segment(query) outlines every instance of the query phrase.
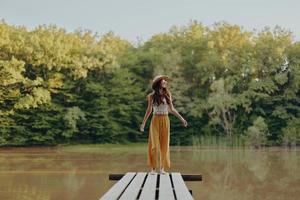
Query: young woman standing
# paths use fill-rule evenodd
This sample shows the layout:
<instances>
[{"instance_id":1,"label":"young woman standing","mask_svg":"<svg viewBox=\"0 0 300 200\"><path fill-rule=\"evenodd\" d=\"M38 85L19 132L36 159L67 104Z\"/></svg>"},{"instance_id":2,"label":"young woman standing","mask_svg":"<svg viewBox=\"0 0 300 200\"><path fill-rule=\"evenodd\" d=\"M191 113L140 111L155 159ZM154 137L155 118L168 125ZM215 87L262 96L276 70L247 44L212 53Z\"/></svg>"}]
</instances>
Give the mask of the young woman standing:
<instances>
[{"instance_id":1,"label":"young woman standing","mask_svg":"<svg viewBox=\"0 0 300 200\"><path fill-rule=\"evenodd\" d=\"M171 93L167 87L167 81L171 79L165 75L159 75L153 78L152 85L153 92L147 95L148 105L142 124L140 126L140 131L144 133L144 128L148 118L153 110L153 115L151 121L149 130L148 145L148 160L147 162L151 169L151 174L154 174L156 169L158 157L160 158L160 173L165 174L165 168L170 169L170 154L169 150L170 132L170 121L168 115L169 112L179 118L185 127L187 127L187 122L178 112L174 107Z\"/></svg>"}]
</instances>

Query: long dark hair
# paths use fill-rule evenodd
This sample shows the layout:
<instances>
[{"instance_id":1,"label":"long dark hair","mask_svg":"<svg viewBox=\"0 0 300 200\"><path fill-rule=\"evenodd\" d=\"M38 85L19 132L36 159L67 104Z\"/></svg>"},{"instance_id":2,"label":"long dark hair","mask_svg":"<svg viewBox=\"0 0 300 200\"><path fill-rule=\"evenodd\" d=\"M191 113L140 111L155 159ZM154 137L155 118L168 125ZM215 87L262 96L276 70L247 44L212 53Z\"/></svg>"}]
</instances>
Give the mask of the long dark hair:
<instances>
[{"instance_id":1,"label":"long dark hair","mask_svg":"<svg viewBox=\"0 0 300 200\"><path fill-rule=\"evenodd\" d=\"M153 104L157 105L158 107L161 103L165 103L163 101L163 97L167 98L166 99L167 104L170 104L171 103L171 99L170 98L171 94L169 90L166 88L162 88L162 93L161 95L159 91L161 87L161 81L164 79L161 79L155 83L152 88L153 90L152 96L153 98Z\"/></svg>"}]
</instances>

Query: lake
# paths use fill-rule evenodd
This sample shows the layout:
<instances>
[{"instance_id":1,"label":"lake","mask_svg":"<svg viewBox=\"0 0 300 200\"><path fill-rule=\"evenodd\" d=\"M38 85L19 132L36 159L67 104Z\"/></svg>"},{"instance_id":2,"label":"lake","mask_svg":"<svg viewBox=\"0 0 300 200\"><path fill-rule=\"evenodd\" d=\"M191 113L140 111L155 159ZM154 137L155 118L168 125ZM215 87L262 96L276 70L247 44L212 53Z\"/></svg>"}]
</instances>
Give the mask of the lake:
<instances>
[{"instance_id":1,"label":"lake","mask_svg":"<svg viewBox=\"0 0 300 200\"><path fill-rule=\"evenodd\" d=\"M77 145L65 147L25 148L0 148L0 200L89 200L98 199L116 182L107 180L110 173L123 173L131 171L149 171L146 163L147 147L144 143L135 145ZM203 182L186 182L188 188L192 190L195 199L215 200L231 200L254 199L271 200L300 199L300 149L291 150L280 148L269 148L258 150L235 148L209 148L179 147L171 146L171 171L178 171L184 174L202 174Z\"/></svg>"}]
</instances>

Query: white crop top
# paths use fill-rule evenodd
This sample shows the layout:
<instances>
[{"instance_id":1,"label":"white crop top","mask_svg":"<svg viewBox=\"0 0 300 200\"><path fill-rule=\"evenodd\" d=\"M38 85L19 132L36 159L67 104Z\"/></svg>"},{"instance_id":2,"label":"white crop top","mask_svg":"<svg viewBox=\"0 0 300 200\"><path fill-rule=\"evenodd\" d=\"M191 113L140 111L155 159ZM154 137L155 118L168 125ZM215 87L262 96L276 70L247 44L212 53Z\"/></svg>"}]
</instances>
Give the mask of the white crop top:
<instances>
[{"instance_id":1,"label":"white crop top","mask_svg":"<svg viewBox=\"0 0 300 200\"><path fill-rule=\"evenodd\" d=\"M153 103L153 114L168 114L168 105L165 98L163 98L163 102L165 103L161 103L158 107L157 105Z\"/></svg>"}]
</instances>

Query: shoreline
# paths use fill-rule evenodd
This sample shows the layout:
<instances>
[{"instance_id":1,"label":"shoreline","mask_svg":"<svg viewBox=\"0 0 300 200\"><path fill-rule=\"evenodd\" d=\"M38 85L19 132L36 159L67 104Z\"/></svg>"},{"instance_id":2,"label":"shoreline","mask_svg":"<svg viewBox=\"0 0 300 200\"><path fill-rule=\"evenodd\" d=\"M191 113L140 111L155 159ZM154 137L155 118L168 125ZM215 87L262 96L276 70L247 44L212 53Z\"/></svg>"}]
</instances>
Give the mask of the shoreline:
<instances>
[{"instance_id":1,"label":"shoreline","mask_svg":"<svg viewBox=\"0 0 300 200\"><path fill-rule=\"evenodd\" d=\"M38 152L41 150L46 151L44 150L55 151L76 151L92 149L100 149L107 148L116 150L121 149L125 149L130 148L130 150L138 150L140 149L147 150L147 143L130 143L122 144L107 143L103 144L62 144L54 146L0 146L0 153L8 151L14 150L21 153L24 149L28 152ZM189 150L193 151L202 150L237 150L270 151L283 150L292 151L297 150L295 151L300 151L300 147L298 146L291 147L281 146L267 146L259 148L254 148L250 146L219 146L215 145L207 146L196 146L190 145L186 146L170 145L170 151L185 150Z\"/></svg>"}]
</instances>

